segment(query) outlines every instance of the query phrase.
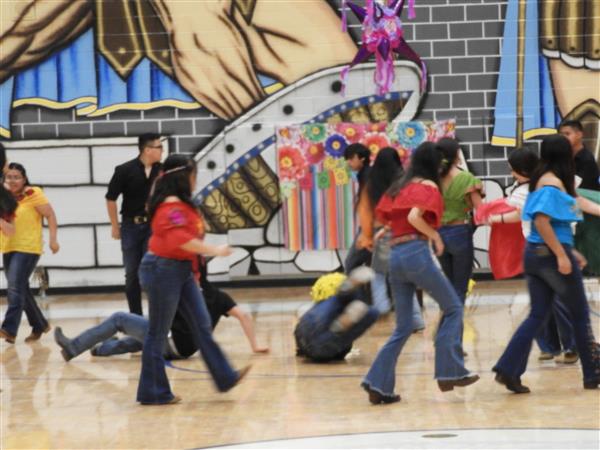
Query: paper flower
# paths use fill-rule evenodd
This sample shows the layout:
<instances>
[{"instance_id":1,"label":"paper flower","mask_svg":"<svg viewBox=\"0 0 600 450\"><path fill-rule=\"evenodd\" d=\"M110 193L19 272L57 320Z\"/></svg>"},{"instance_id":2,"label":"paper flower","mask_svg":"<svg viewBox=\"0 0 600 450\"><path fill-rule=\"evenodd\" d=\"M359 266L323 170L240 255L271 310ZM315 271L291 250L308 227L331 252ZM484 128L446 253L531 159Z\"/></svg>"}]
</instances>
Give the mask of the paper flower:
<instances>
[{"instance_id":1,"label":"paper flower","mask_svg":"<svg viewBox=\"0 0 600 450\"><path fill-rule=\"evenodd\" d=\"M396 131L396 135L399 142L404 148L410 149L414 149L425 140L427 136L425 128L421 122L402 122L398 124Z\"/></svg>"},{"instance_id":2,"label":"paper flower","mask_svg":"<svg viewBox=\"0 0 600 450\"><path fill-rule=\"evenodd\" d=\"M334 134L327 139L325 145L325 149L328 154L336 158L340 158L344 156L344 151L348 145L347 142L343 136L339 134Z\"/></svg>"},{"instance_id":3,"label":"paper flower","mask_svg":"<svg viewBox=\"0 0 600 450\"><path fill-rule=\"evenodd\" d=\"M296 187L296 183L289 181L282 181L284 182L280 182L279 186L281 195L284 198L288 198L292 196L293 191Z\"/></svg>"},{"instance_id":4,"label":"paper flower","mask_svg":"<svg viewBox=\"0 0 600 450\"><path fill-rule=\"evenodd\" d=\"M324 170L326 171L319 172L317 176L317 185L319 189L328 189L330 186L330 173L328 170Z\"/></svg>"},{"instance_id":5,"label":"paper flower","mask_svg":"<svg viewBox=\"0 0 600 450\"><path fill-rule=\"evenodd\" d=\"M334 177L336 185L340 185L338 186L344 185L349 183L350 179L348 172L346 168L338 168L334 170Z\"/></svg>"},{"instance_id":6,"label":"paper flower","mask_svg":"<svg viewBox=\"0 0 600 450\"><path fill-rule=\"evenodd\" d=\"M308 142L306 147L305 154L307 161L311 164L318 164L324 159L325 155L324 147L322 143L318 143Z\"/></svg>"},{"instance_id":7,"label":"paper flower","mask_svg":"<svg viewBox=\"0 0 600 450\"><path fill-rule=\"evenodd\" d=\"M346 279L346 275L338 272L327 274L320 277L317 280L313 285L310 292L311 297L314 302L319 302L329 298L337 293L341 285Z\"/></svg>"},{"instance_id":8,"label":"paper flower","mask_svg":"<svg viewBox=\"0 0 600 450\"><path fill-rule=\"evenodd\" d=\"M333 170L338 167L338 161L334 158L333 157L329 155L325 157L323 165L323 168L327 170Z\"/></svg>"},{"instance_id":9,"label":"paper flower","mask_svg":"<svg viewBox=\"0 0 600 450\"><path fill-rule=\"evenodd\" d=\"M337 125L336 129L347 141L351 143L355 143L360 141L364 134L362 126L354 124L343 123Z\"/></svg>"},{"instance_id":10,"label":"paper flower","mask_svg":"<svg viewBox=\"0 0 600 450\"><path fill-rule=\"evenodd\" d=\"M305 175L301 178L300 178L298 182L300 189L305 190L312 190L313 188L313 177L311 172L307 171Z\"/></svg>"},{"instance_id":11,"label":"paper flower","mask_svg":"<svg viewBox=\"0 0 600 450\"><path fill-rule=\"evenodd\" d=\"M307 167L307 163L302 154L296 147L283 147L279 149L278 159L279 165L279 175L282 180L296 180L304 176Z\"/></svg>"},{"instance_id":12,"label":"paper flower","mask_svg":"<svg viewBox=\"0 0 600 450\"><path fill-rule=\"evenodd\" d=\"M367 133L364 138L362 143L369 149L373 158L382 148L390 146L390 143L388 139L385 134L381 133Z\"/></svg>"},{"instance_id":13,"label":"paper flower","mask_svg":"<svg viewBox=\"0 0 600 450\"><path fill-rule=\"evenodd\" d=\"M313 142L320 142L324 140L326 136L327 132L325 124L308 124L303 126L303 133L306 138Z\"/></svg>"}]
</instances>

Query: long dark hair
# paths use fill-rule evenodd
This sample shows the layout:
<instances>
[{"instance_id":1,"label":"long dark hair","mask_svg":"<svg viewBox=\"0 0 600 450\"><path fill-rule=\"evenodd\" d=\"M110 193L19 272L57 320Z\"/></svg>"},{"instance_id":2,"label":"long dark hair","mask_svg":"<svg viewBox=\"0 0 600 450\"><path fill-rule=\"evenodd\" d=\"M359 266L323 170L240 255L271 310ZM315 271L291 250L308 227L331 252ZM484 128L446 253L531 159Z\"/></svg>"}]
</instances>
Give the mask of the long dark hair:
<instances>
[{"instance_id":1,"label":"long dark hair","mask_svg":"<svg viewBox=\"0 0 600 450\"><path fill-rule=\"evenodd\" d=\"M539 158L536 152L532 149L528 147L523 147L512 150L508 157L508 162L512 170L523 177L530 178L535 170L539 162Z\"/></svg>"},{"instance_id":2,"label":"long dark hair","mask_svg":"<svg viewBox=\"0 0 600 450\"><path fill-rule=\"evenodd\" d=\"M147 207L150 218L152 218L158 207L168 196L176 196L183 202L189 204L192 208L196 209L191 197L193 188L190 183L190 174L196 171L196 167L192 159L183 155L175 154L167 157L163 165L162 172L154 183Z\"/></svg>"},{"instance_id":3,"label":"long dark hair","mask_svg":"<svg viewBox=\"0 0 600 450\"><path fill-rule=\"evenodd\" d=\"M17 207L17 202L13 195L8 191L4 188L3 181L3 175L2 170L6 163L6 156L4 147L0 142L0 218L8 219L15 211Z\"/></svg>"},{"instance_id":4,"label":"long dark hair","mask_svg":"<svg viewBox=\"0 0 600 450\"><path fill-rule=\"evenodd\" d=\"M373 205L376 205L380 199L390 186L393 181L401 177L403 173L403 167L397 150L390 147L385 147L378 152L374 162L369 173L366 188L370 199Z\"/></svg>"},{"instance_id":5,"label":"long dark hair","mask_svg":"<svg viewBox=\"0 0 600 450\"><path fill-rule=\"evenodd\" d=\"M441 138L437 143L437 145L441 151L443 156L441 167L440 177L442 178L446 176L450 171L458 155L460 148L459 143L455 139L449 138Z\"/></svg>"},{"instance_id":6,"label":"long dark hair","mask_svg":"<svg viewBox=\"0 0 600 450\"><path fill-rule=\"evenodd\" d=\"M566 191L569 195L576 197L575 186L575 167L570 143L565 137L559 134L555 134L547 136L542 140L539 164L531 176L529 190L531 192L535 191L540 178L546 173L551 172L562 181Z\"/></svg>"},{"instance_id":7,"label":"long dark hair","mask_svg":"<svg viewBox=\"0 0 600 450\"><path fill-rule=\"evenodd\" d=\"M431 142L424 142L418 146L412 155L410 165L402 177L392 183L387 193L394 198L412 179L417 177L432 181L439 186L440 182L440 175L439 175L441 163L443 156L441 151L437 145Z\"/></svg>"}]
</instances>

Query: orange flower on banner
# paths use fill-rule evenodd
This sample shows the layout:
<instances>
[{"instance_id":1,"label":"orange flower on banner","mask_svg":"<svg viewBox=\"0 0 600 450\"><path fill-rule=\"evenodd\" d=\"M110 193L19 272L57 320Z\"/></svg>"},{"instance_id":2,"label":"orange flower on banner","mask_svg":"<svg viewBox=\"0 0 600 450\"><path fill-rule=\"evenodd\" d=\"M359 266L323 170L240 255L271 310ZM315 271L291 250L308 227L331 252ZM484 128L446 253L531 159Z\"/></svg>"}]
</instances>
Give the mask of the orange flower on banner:
<instances>
[{"instance_id":1,"label":"orange flower on banner","mask_svg":"<svg viewBox=\"0 0 600 450\"><path fill-rule=\"evenodd\" d=\"M305 152L306 158L310 164L317 164L321 162L325 156L325 152L324 147L322 143L315 143L309 142L306 148Z\"/></svg>"},{"instance_id":2,"label":"orange flower on banner","mask_svg":"<svg viewBox=\"0 0 600 450\"><path fill-rule=\"evenodd\" d=\"M390 143L388 139L385 134L381 133L367 133L362 143L371 151L372 157L376 156L379 151L383 148L390 146Z\"/></svg>"},{"instance_id":3,"label":"orange flower on banner","mask_svg":"<svg viewBox=\"0 0 600 450\"><path fill-rule=\"evenodd\" d=\"M283 147L279 149L278 161L279 163L279 175L282 180L297 180L305 175L307 163L302 154L297 148L291 147Z\"/></svg>"},{"instance_id":4,"label":"orange flower on banner","mask_svg":"<svg viewBox=\"0 0 600 450\"><path fill-rule=\"evenodd\" d=\"M349 183L349 179L348 172L346 168L336 168L333 172L336 185L344 185Z\"/></svg>"},{"instance_id":5,"label":"orange flower on banner","mask_svg":"<svg viewBox=\"0 0 600 450\"><path fill-rule=\"evenodd\" d=\"M378 122L376 123L371 123L367 125L369 133L370 132L385 132L387 127L387 123L385 122Z\"/></svg>"},{"instance_id":6,"label":"orange flower on banner","mask_svg":"<svg viewBox=\"0 0 600 450\"><path fill-rule=\"evenodd\" d=\"M357 143L363 138L364 134L362 125L343 123L336 126L337 132L344 136L348 142L353 143Z\"/></svg>"}]
</instances>

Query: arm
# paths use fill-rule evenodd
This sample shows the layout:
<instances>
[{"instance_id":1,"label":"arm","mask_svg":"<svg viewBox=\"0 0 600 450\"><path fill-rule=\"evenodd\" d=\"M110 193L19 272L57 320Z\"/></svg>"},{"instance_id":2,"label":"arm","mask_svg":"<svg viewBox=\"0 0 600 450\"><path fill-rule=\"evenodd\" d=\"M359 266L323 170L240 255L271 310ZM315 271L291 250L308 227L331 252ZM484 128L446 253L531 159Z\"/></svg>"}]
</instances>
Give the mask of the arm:
<instances>
[{"instance_id":1,"label":"arm","mask_svg":"<svg viewBox=\"0 0 600 450\"><path fill-rule=\"evenodd\" d=\"M372 251L373 247L373 228L374 216L372 203L367 192L368 185L362 192L357 207L357 213L359 220L361 233L360 234L357 241L357 248L366 248Z\"/></svg>"},{"instance_id":2,"label":"arm","mask_svg":"<svg viewBox=\"0 0 600 450\"><path fill-rule=\"evenodd\" d=\"M46 218L48 224L50 239L49 246L51 250L54 254L58 252L60 247L57 240L57 222L56 218L55 213L51 205L49 204L40 205L35 207L38 213L39 213Z\"/></svg>"},{"instance_id":3,"label":"arm","mask_svg":"<svg viewBox=\"0 0 600 450\"><path fill-rule=\"evenodd\" d=\"M204 241L200 239L195 238L179 246L181 249L191 253L201 254L207 256L228 256L232 254L232 249L227 245L213 245L205 243Z\"/></svg>"},{"instance_id":4,"label":"arm","mask_svg":"<svg viewBox=\"0 0 600 450\"><path fill-rule=\"evenodd\" d=\"M118 217L117 205L116 201L110 200L106 200L106 205L109 218L111 225L111 235L113 239L119 240L121 236L120 235L120 230L119 226Z\"/></svg>"},{"instance_id":5,"label":"arm","mask_svg":"<svg viewBox=\"0 0 600 450\"><path fill-rule=\"evenodd\" d=\"M265 353L269 352L269 348L265 346L266 347L261 347L257 345L255 333L253 324L251 319L249 315L244 312L237 306L235 306L226 313L229 315L234 317L239 321L242 328L247 338L254 353Z\"/></svg>"},{"instance_id":6,"label":"arm","mask_svg":"<svg viewBox=\"0 0 600 450\"><path fill-rule=\"evenodd\" d=\"M558 269L561 274L567 275L571 273L572 269L572 264L560 242L558 240L552 228L550 221L550 217L541 213L535 215L534 223L536 228L541 237L557 258L558 265Z\"/></svg>"},{"instance_id":7,"label":"arm","mask_svg":"<svg viewBox=\"0 0 600 450\"><path fill-rule=\"evenodd\" d=\"M482 199L481 192L479 191L474 191L469 194L469 196L470 202L473 208L474 209L478 208L482 203Z\"/></svg>"},{"instance_id":8,"label":"arm","mask_svg":"<svg viewBox=\"0 0 600 450\"><path fill-rule=\"evenodd\" d=\"M424 211L417 207L413 207L410 211L408 215L408 222L415 228L420 232L432 240L436 249L436 253L439 257L443 253L444 249L444 245L442 240L438 232L426 222L423 218Z\"/></svg>"},{"instance_id":9,"label":"arm","mask_svg":"<svg viewBox=\"0 0 600 450\"><path fill-rule=\"evenodd\" d=\"M576 197L577 204L582 211L588 214L600 216L600 204L597 204L581 196Z\"/></svg>"},{"instance_id":10,"label":"arm","mask_svg":"<svg viewBox=\"0 0 600 450\"><path fill-rule=\"evenodd\" d=\"M15 231L15 227L13 223L0 218L0 230L5 236L9 237L14 235Z\"/></svg>"},{"instance_id":11,"label":"arm","mask_svg":"<svg viewBox=\"0 0 600 450\"><path fill-rule=\"evenodd\" d=\"M497 223L514 223L521 222L521 210L517 209L517 210L506 213L493 215L490 216L488 221L490 224Z\"/></svg>"}]
</instances>

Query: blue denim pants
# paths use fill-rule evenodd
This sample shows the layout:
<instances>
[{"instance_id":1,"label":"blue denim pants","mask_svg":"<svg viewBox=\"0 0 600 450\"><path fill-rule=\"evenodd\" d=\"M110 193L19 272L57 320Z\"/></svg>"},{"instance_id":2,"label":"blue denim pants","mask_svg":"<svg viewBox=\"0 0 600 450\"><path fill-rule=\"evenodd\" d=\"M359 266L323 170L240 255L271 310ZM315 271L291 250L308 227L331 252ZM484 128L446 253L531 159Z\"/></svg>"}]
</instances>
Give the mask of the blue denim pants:
<instances>
[{"instance_id":1,"label":"blue denim pants","mask_svg":"<svg viewBox=\"0 0 600 450\"><path fill-rule=\"evenodd\" d=\"M368 387L384 395L393 395L395 386L395 371L398 357L406 341L413 331L412 313L416 288L420 287L427 291L439 305L443 316L435 341L435 378L441 380L462 378L468 375L468 370L464 366L461 339L463 312L463 306L453 287L437 265L428 243L429 242L418 240L397 245L392 248L390 260L390 279L396 314L396 328L388 340L378 353L369 371L363 381Z\"/></svg>"},{"instance_id":2,"label":"blue denim pants","mask_svg":"<svg viewBox=\"0 0 600 450\"><path fill-rule=\"evenodd\" d=\"M353 342L367 330L377 319L379 314L375 308L369 307L367 314L347 330L341 333L331 332L330 327L334 321L343 311L345 307L352 298L343 298L343 296L333 296L316 304L302 316L295 331L295 336L298 347L304 355L318 362L324 362L336 359L341 359L351 350Z\"/></svg>"},{"instance_id":3,"label":"blue denim pants","mask_svg":"<svg viewBox=\"0 0 600 450\"><path fill-rule=\"evenodd\" d=\"M591 326L589 315L589 309L584 289L581 272L574 257L570 246L563 246L572 263L572 272L568 275L564 275L558 272L557 259L549 248L543 244L534 244L528 243L525 250L524 267L530 295L531 309L528 316L515 332L508 345L493 370L507 376L518 378L525 372L533 340L543 325L544 321L551 309L557 295L567 308L571 316L575 339L582 366L584 381L596 381L600 379L600 361Z\"/></svg>"},{"instance_id":4,"label":"blue denim pants","mask_svg":"<svg viewBox=\"0 0 600 450\"><path fill-rule=\"evenodd\" d=\"M67 346L67 351L74 357L92 348L95 344L102 343L95 352L99 356L106 356L118 354L135 352L141 350L148 326L148 319L136 314L121 312L114 313L101 323L85 331L71 340ZM124 333L127 336L121 339L110 339L118 332Z\"/></svg>"},{"instance_id":5,"label":"blue denim pants","mask_svg":"<svg viewBox=\"0 0 600 450\"><path fill-rule=\"evenodd\" d=\"M193 335L194 343L199 350L206 365L219 391L226 391L233 387L239 378L238 372L233 369L213 337L210 317L200 289L193 276L191 262L164 258L148 253L144 257L140 266L140 278L143 289L147 292L149 303L149 325L143 346L142 365L137 395L137 400L144 403L166 403L173 399L165 368L163 355L169 331L178 308L187 321Z\"/></svg>"},{"instance_id":6,"label":"blue denim pants","mask_svg":"<svg viewBox=\"0 0 600 450\"><path fill-rule=\"evenodd\" d=\"M2 329L13 336L17 335L23 312L24 310L33 332L41 333L47 328L48 323L38 305L30 289L29 280L41 255L28 253L14 252L3 254L3 261L6 278L8 283L7 294L8 306L2 326Z\"/></svg>"},{"instance_id":7,"label":"blue denim pants","mask_svg":"<svg viewBox=\"0 0 600 450\"><path fill-rule=\"evenodd\" d=\"M131 221L123 220L121 227L121 246L125 271L125 292L130 312L135 314L142 315L141 288L138 273L139 268L142 258L146 252L151 231L149 223L135 224Z\"/></svg>"},{"instance_id":8,"label":"blue denim pants","mask_svg":"<svg viewBox=\"0 0 600 450\"><path fill-rule=\"evenodd\" d=\"M443 272L453 285L456 292L463 304L465 303L466 295L468 288L468 284L473 272L474 249L472 227L468 224L456 225L444 226L439 229L439 233L444 243L444 252L439 258Z\"/></svg>"},{"instance_id":9,"label":"blue denim pants","mask_svg":"<svg viewBox=\"0 0 600 450\"><path fill-rule=\"evenodd\" d=\"M562 351L569 352L576 352L576 346L573 328L571 322L570 315L566 306L562 304L559 298L555 298L550 314L546 318L541 329L537 334L535 339L541 351L547 353L554 355L559 355Z\"/></svg>"}]
</instances>

